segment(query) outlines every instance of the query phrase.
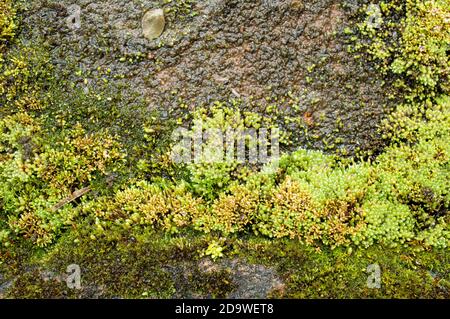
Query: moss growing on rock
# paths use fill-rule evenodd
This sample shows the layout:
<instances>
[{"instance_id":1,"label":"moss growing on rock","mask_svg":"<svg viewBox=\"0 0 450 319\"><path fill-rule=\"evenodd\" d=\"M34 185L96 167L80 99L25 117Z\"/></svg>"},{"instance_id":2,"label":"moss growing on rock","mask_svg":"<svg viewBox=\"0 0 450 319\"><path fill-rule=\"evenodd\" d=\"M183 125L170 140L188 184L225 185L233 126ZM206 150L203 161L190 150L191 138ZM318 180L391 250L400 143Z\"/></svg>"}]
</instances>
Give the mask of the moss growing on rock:
<instances>
[{"instance_id":1,"label":"moss growing on rock","mask_svg":"<svg viewBox=\"0 0 450 319\"><path fill-rule=\"evenodd\" d=\"M450 100L448 88L448 1L438 1L394 1L380 4L377 25L364 23L358 27L360 43L356 48L367 54L387 79L395 84L394 98L401 102L380 129L388 143L387 148L360 159L301 149L283 154L276 170L266 171L259 165L246 166L238 163L208 163L179 165L170 158L170 133L175 126L185 124L195 130L195 119L202 119L206 128L256 128L294 125L280 136L285 145L298 145L293 131L300 126L306 131L313 128L318 119L299 106L297 98L289 91L289 99L282 97L279 78L273 99L261 109L238 98L206 105L189 104L178 91L161 90L161 101L172 100L179 108L166 113L176 119L164 120L163 111L142 111L143 101L130 94L123 101L121 94L126 91L111 73L123 81L127 69L151 65L136 52L119 60L123 65L115 70L74 70L78 62L70 61L59 87L55 85L54 56L37 40L26 42L20 36L14 40L17 29L14 2L3 2L0 13L0 102L0 235L2 270L8 274L6 296L41 297L228 297L240 290L232 262L205 274L199 256L246 259L252 266L244 265L242 269L259 269L255 264L264 263L274 269L260 271L265 274L276 270L284 283L264 290L266 295L285 297L448 297L448 259L442 250L449 247L450 163ZM67 290L62 276L68 264L77 263L84 268L86 285L82 291ZM367 265L378 263L384 273L381 290L369 290L365 282ZM306 68L310 83L325 83L318 71L325 66L315 62ZM315 28L308 29L308 37L315 38L325 22L319 19ZM325 7L333 22L341 15L334 5ZM254 6L235 2L245 15L254 12ZM306 96L315 108L324 102L312 93ZM160 50L166 64L177 60L164 49ZM191 1L178 1L171 6L184 7L190 13ZM283 59L291 54L287 41L279 53ZM80 188L92 191L81 198L71 198ZM158 80L167 85L167 74L158 69ZM330 150L339 139L328 138L323 140ZM85 86L75 90L68 85L73 79ZM234 86L230 92L237 98L240 94ZM295 16L285 8L279 8L291 18ZM247 47L244 52L255 54L255 48ZM131 100L127 110L118 107ZM333 119L336 127L342 127L342 121ZM284 109L296 111L283 117ZM245 48L238 38L237 48ZM4 270L5 265L14 265L11 270ZM343 31L351 38L351 29ZM218 78L218 82L234 81ZM62 68L60 59L55 66ZM174 52L181 52L182 44Z\"/></svg>"}]
</instances>

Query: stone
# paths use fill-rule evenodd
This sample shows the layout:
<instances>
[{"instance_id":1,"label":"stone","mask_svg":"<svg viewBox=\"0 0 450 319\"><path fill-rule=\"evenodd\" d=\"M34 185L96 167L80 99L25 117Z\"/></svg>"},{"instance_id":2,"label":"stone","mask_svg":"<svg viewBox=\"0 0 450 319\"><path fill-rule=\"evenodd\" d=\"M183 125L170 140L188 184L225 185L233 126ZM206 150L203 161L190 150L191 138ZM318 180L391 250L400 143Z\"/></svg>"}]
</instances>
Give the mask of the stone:
<instances>
[{"instance_id":1,"label":"stone","mask_svg":"<svg viewBox=\"0 0 450 319\"><path fill-rule=\"evenodd\" d=\"M161 36L164 30L165 26L165 22L164 11L161 9L152 9L145 14L142 20L142 24L143 34L146 39L151 40L155 39Z\"/></svg>"}]
</instances>

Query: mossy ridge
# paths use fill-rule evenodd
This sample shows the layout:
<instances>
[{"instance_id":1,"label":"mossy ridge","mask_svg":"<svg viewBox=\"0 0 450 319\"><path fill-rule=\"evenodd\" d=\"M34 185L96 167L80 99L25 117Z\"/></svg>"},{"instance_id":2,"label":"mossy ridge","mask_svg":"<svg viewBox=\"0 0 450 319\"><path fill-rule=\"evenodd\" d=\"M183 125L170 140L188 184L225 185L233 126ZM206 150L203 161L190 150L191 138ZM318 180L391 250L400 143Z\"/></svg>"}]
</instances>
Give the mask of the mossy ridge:
<instances>
[{"instance_id":1,"label":"mossy ridge","mask_svg":"<svg viewBox=\"0 0 450 319\"><path fill-rule=\"evenodd\" d=\"M181 183L177 181L154 184L142 181L117 193L115 198L105 197L98 203L93 202L86 205L84 214L94 214L97 235L109 236L111 226L121 225L126 228L143 226L162 227L173 234L188 227L207 232L220 232L226 236L235 233L255 232L271 237L280 238L285 237L298 238L311 244L322 243L333 246L344 245L369 246L379 242L391 245L416 244L446 248L449 239L447 215L449 196L448 144L449 134L449 98L441 98L434 110L429 109L429 122L418 122L419 130L418 143L408 146L391 146L373 162L358 162L346 161L317 152L301 150L281 157L279 170L274 173L256 173L239 168L234 162L228 165L209 164L188 166L192 176ZM226 127L223 116L213 115L210 119L201 112L201 116L207 127L214 127L218 121ZM228 125L240 125L236 119L241 119L237 115ZM193 202L195 197L198 203L193 207L182 203Z\"/></svg>"}]
</instances>

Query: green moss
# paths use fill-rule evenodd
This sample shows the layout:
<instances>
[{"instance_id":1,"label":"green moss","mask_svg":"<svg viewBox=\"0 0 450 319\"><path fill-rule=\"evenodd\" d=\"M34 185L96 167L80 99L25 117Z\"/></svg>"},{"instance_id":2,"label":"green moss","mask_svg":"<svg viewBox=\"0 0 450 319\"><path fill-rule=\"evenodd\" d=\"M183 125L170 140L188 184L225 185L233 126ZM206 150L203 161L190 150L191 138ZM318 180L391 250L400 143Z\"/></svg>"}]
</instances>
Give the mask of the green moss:
<instances>
[{"instance_id":1,"label":"green moss","mask_svg":"<svg viewBox=\"0 0 450 319\"><path fill-rule=\"evenodd\" d=\"M283 154L277 170L266 172L260 165L246 166L236 162L179 165L171 160L171 133L175 126L194 121L187 134L199 127L195 120L202 120L201 129L241 129L276 128L279 124L305 126L307 119L283 114L284 99L275 99L264 115L245 109L240 101L220 102L189 114L185 104L176 119L165 121L157 113L141 114L141 104L124 107L118 104L123 87L116 87L100 79L97 92L61 89L55 84L54 73L44 45L26 43L14 38L18 30L16 10L11 0L0 5L0 172L0 237L2 266L11 265L10 275L18 276L8 294L14 297L70 297L115 296L168 298L178 295L225 297L235 288L231 272L224 270L203 274L196 260L203 254L219 257L234 256L275 267L286 282L272 296L304 298L369 297L448 297L448 258L442 249L448 249L450 242L450 149L449 44L449 1L385 1L380 4L381 16L378 28L364 22L358 28L358 37L345 30L359 51L364 52L394 86L396 96L401 102L380 129L390 143L381 155L367 159L352 159L304 150ZM59 277L42 278L43 268L61 274L72 262L81 264L87 285L84 291L70 292ZM191 15L194 1L168 1L169 20ZM383 271L382 289L367 289L367 265L378 263ZM93 192L55 210L59 202L85 186ZM292 131L281 132L280 141L285 146L293 146ZM323 142L333 150L339 141L331 138ZM26 256L24 263L18 262L19 256ZM298 103L293 97L289 103Z\"/></svg>"},{"instance_id":2,"label":"green moss","mask_svg":"<svg viewBox=\"0 0 450 319\"><path fill-rule=\"evenodd\" d=\"M450 2L446 0L435 1L412 0L408 1L395 1L383 2L379 5L381 17L374 27L374 23L368 23L371 14L368 8L364 20L359 26L360 38L356 37L353 41L359 41L354 48L367 52L384 74L393 78L393 83L409 101L431 101L444 92L449 92L449 77L448 50L450 43L449 12Z\"/></svg>"},{"instance_id":3,"label":"green moss","mask_svg":"<svg viewBox=\"0 0 450 319\"><path fill-rule=\"evenodd\" d=\"M196 296L223 297L235 289L228 270L221 270L204 273L199 267L198 260L198 251L204 248L206 243L205 238L192 236L176 238L168 238L160 234L151 232L145 232L135 235L142 238L137 243L134 235L128 236L126 240L114 243L102 241L80 240L75 243L73 236L64 236L43 258L28 260L28 266L34 270L23 271L17 278L8 293L8 297L43 298L63 297L68 298L91 298L95 297L110 298L170 298L182 295L187 296L191 294ZM78 264L81 269L82 290L68 289L65 280L66 269L69 264Z\"/></svg>"},{"instance_id":4,"label":"green moss","mask_svg":"<svg viewBox=\"0 0 450 319\"><path fill-rule=\"evenodd\" d=\"M354 252L344 249L329 250L328 248L316 249L301 245L297 242L289 240L273 241L258 239L254 239L240 243L237 246L241 254L246 256L250 262L262 263L276 268L284 282L283 286L272 292L272 297L281 298L448 298L449 294L448 286L449 278L448 255L444 250L431 252L415 252L409 249L393 249L381 246L375 246L367 249ZM366 268L372 264L378 264L381 269L381 289L368 289L367 282L369 275Z\"/></svg>"},{"instance_id":5,"label":"green moss","mask_svg":"<svg viewBox=\"0 0 450 319\"><path fill-rule=\"evenodd\" d=\"M17 25L15 21L16 17L16 9L13 5L13 0L4 0L0 6L0 10L2 13L0 16L0 54L4 53L6 47L12 40L14 38L17 27ZM0 55L0 62L2 59L2 55Z\"/></svg>"},{"instance_id":6,"label":"green moss","mask_svg":"<svg viewBox=\"0 0 450 319\"><path fill-rule=\"evenodd\" d=\"M21 272L8 292L8 297L46 298L50 297L73 298L113 297L130 298L210 297L217 298L226 297L237 288L236 274L213 263L210 270L201 269L197 252L205 248L210 238L203 236L190 235L177 238L167 238L161 234L144 232L137 236L148 240L144 243L135 242L136 237L130 234L120 242L112 243L84 240L75 244L72 237L62 238L57 245L47 252L46 257L28 261L28 270ZM233 257L249 264L263 265L275 270L281 281L280 285L273 288L268 296L279 298L448 298L450 277L449 256L442 250L422 252L402 248L396 249L380 246L354 252L344 249L313 248L293 240L269 240L256 237L229 240L228 249ZM82 272L82 290L67 289L64 278L67 266L74 263L79 264ZM381 267L381 289L372 289L367 286L369 274L366 267L375 263Z\"/></svg>"},{"instance_id":7,"label":"green moss","mask_svg":"<svg viewBox=\"0 0 450 319\"><path fill-rule=\"evenodd\" d=\"M5 0L0 5L0 106L0 115L2 116L24 111L36 111L44 109L48 103L45 93L49 83L52 79L52 69L47 52L38 45L26 44L16 37L19 27L19 22L18 13L21 9L22 1L17 1Z\"/></svg>"},{"instance_id":8,"label":"green moss","mask_svg":"<svg viewBox=\"0 0 450 319\"><path fill-rule=\"evenodd\" d=\"M198 0L161 0L162 5L167 16L169 21L180 20L184 20L188 18L196 16L198 14L194 11L194 7L197 1Z\"/></svg>"},{"instance_id":9,"label":"green moss","mask_svg":"<svg viewBox=\"0 0 450 319\"><path fill-rule=\"evenodd\" d=\"M248 170L236 164L217 164L187 165L191 176L184 180L129 181L127 186L116 190L113 196L108 193L101 197L84 202L75 209L68 208L66 215L71 216L70 225L82 225L91 229L91 237L115 237L116 230L152 226L174 234L189 228L207 232L218 232L226 236L235 233L252 232L275 238L298 238L310 244L325 244L332 247L353 245L366 247L378 243L395 246L400 245L420 245L444 248L449 246L448 214L450 190L447 182L449 178L449 99L442 97L434 110L429 109L429 122L417 121L417 143L412 145L392 145L374 162L361 162L343 161L337 157L302 150L282 156L278 170L274 172L263 172ZM64 189L57 185L80 185L88 181L91 171L85 172L85 178L76 183L68 181L65 174L58 176L58 170L47 166L56 164L52 161L42 163L46 175L37 175L53 188ZM84 160L103 167L105 159L101 156L90 159L88 154L80 153ZM28 217L20 224L23 229L37 222L39 230L43 227L39 221ZM214 127L217 114L210 118L204 117L206 123ZM111 140L113 158L120 158L117 148ZM71 137L62 144L63 149L70 149ZM69 162L59 168L64 172L71 171ZM102 138L102 149L108 146L109 137ZM53 237L54 230L43 234ZM98 143L93 139L90 148ZM67 152L66 158L73 156ZM101 167L100 173L106 174Z\"/></svg>"}]
</instances>

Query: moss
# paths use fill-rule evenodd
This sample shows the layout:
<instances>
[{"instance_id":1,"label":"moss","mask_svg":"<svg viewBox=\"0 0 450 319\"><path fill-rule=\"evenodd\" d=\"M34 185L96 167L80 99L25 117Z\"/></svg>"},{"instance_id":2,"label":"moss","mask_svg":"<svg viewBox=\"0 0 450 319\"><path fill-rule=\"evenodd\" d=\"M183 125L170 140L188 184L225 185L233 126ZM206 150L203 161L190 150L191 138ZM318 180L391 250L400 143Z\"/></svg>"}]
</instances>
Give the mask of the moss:
<instances>
[{"instance_id":1,"label":"moss","mask_svg":"<svg viewBox=\"0 0 450 319\"><path fill-rule=\"evenodd\" d=\"M317 249L302 245L292 240L273 241L258 239L253 239L237 244L240 254L247 257L250 262L257 262L275 267L284 282L284 286L272 292L272 297L281 298L443 298L449 298L448 284L450 277L450 269L448 265L448 255L444 250L429 252L418 252L408 249L393 249L381 246L375 246L368 249L351 251L342 248L331 250L325 247ZM367 285L368 276L367 267L372 264L378 264L381 269L381 289L370 289Z\"/></svg>"},{"instance_id":2,"label":"moss","mask_svg":"<svg viewBox=\"0 0 450 319\"><path fill-rule=\"evenodd\" d=\"M120 145L107 132L99 133L95 135L87 135L80 125L75 127L57 140L53 140L53 147L41 141L52 141L41 127L39 121L24 113L18 113L13 116L6 117L0 121L0 140L3 153L1 158L2 166L0 173L2 177L0 185L0 200L2 204L2 222L8 223L11 230L30 239L39 246L49 244L71 218L67 207L59 207L58 203L73 192L82 188L99 176L108 174L108 167L113 162L121 160ZM3 236L2 241L7 242L8 236Z\"/></svg>"},{"instance_id":3,"label":"moss","mask_svg":"<svg viewBox=\"0 0 450 319\"><path fill-rule=\"evenodd\" d=\"M15 36L15 33L17 28L17 24L15 20L17 11L13 4L13 0L4 0L0 6L0 10L2 13L0 16L0 54L1 54L4 53L6 46L12 41ZM2 60L2 56L0 55L0 61Z\"/></svg>"},{"instance_id":4,"label":"moss","mask_svg":"<svg viewBox=\"0 0 450 319\"><path fill-rule=\"evenodd\" d=\"M37 269L26 272L13 282L12 286L8 292L6 298L15 298L34 299L43 298L43 296L48 296L48 298L56 299L69 298L75 295L73 291L70 291L64 281L45 278L41 272Z\"/></svg>"},{"instance_id":5,"label":"moss","mask_svg":"<svg viewBox=\"0 0 450 319\"><path fill-rule=\"evenodd\" d=\"M429 109L429 122L417 121L417 143L413 145L392 145L373 162L363 162L347 161L320 153L302 150L282 156L278 171L267 172L243 168L236 164L205 164L187 166L192 176L183 180L128 180L129 185L115 190L114 195L106 194L80 204L76 209L68 209L67 214L71 216L70 225L82 225L91 229L91 237L115 236L116 230L151 226L173 234L192 228L208 233L214 230L226 236L235 233L255 232L271 237L300 238L311 244L318 242L331 246L368 246L380 243L388 245L420 245L448 248L449 236L447 214L449 202L448 171L448 108L450 104L448 98L442 97L434 110ZM105 174L104 151L111 152L115 158L121 158L114 143L107 137L100 137L103 153L99 151L100 156L90 158L90 153L84 154L83 148L75 153L92 166L89 171L80 170L77 185L87 182L93 171ZM74 185L74 181L68 180L66 174L59 175L58 170L72 171L70 162L55 167L55 162L44 161L45 174L37 176L52 187L61 189L62 184ZM42 229L44 225L30 212L18 222L19 229L33 229L32 225L38 225L37 230ZM205 122L213 126L224 122L216 113L212 118L205 117ZM70 150L72 143L78 144L76 137L64 140L63 149ZM91 141L88 145L95 150L98 141L85 137L78 141ZM47 236L53 236L53 230L39 235L44 242L48 242ZM65 152L67 160L76 155ZM236 125L243 125L238 115ZM119 169L117 160L111 168ZM108 144L113 148L108 151Z\"/></svg>"},{"instance_id":6,"label":"moss","mask_svg":"<svg viewBox=\"0 0 450 319\"><path fill-rule=\"evenodd\" d=\"M0 236L2 267L12 264L11 276L18 276L8 294L14 297L144 297L167 298L178 295L225 297L235 288L231 272L224 270L203 274L196 261L202 253L216 257L231 255L275 267L286 282L272 296L301 298L372 297L448 297L448 258L442 250L450 246L449 216L450 102L448 87L449 62L448 1L417 1L380 3L382 17L379 29L364 22L358 27L359 39L366 39L355 48L366 53L396 89L396 97L402 101L383 125L382 131L389 144L382 154L359 159L342 157L304 150L283 154L277 171L265 172L260 165L246 166L234 163L176 165L170 158L171 134L174 126L202 119L202 129L276 128L280 123L307 130L314 125L311 115L293 116L284 114L284 103L299 103L293 97L289 100L274 98L265 115L256 113L239 101L217 102L209 108L201 107L188 114L188 107L183 104L176 119L165 120L157 113L141 114L143 100L125 107L118 102L125 87L110 85L99 70L92 91L69 89L68 82L59 87L45 47L37 43L26 43L17 38L16 10L11 0L0 4L0 103ZM83 291L68 291L60 277L45 278L44 269L60 274L73 262L81 265L87 285ZM382 289L373 291L365 286L367 264L379 263L383 272ZM167 1L171 19L186 17L192 13L193 1ZM92 193L54 211L60 201L82 187L91 189ZM287 149L294 144L292 130L281 132L280 141ZM329 137L322 142L331 150L340 142ZM250 233L278 239L253 238ZM128 62L138 62L143 56L139 55ZM18 262L19 256L25 256L24 262ZM195 121L188 133L197 127Z\"/></svg>"},{"instance_id":7,"label":"moss","mask_svg":"<svg viewBox=\"0 0 450 319\"><path fill-rule=\"evenodd\" d=\"M148 241L144 244L135 243L132 235L117 243L84 240L75 244L72 237L65 237L43 257L27 263L28 270L21 272L8 292L8 297L69 298L141 298L204 297L221 298L227 296L236 289L236 274L212 264L212 270L206 271L200 268L198 251L205 248L210 238L204 236L192 235L171 239L157 233L141 233ZM396 249L380 246L352 251L345 249L313 248L293 240L269 240L256 237L247 237L228 241L228 248L233 257L251 264L264 265L275 270L283 282L271 291L270 296L278 298L448 298L450 294L449 285L450 279L449 256L444 250L418 251L402 248ZM82 271L82 290L67 289L63 276L68 264L79 264ZM367 285L368 276L367 267L372 264L378 264L381 269L381 289L370 289Z\"/></svg>"},{"instance_id":8,"label":"moss","mask_svg":"<svg viewBox=\"0 0 450 319\"><path fill-rule=\"evenodd\" d=\"M396 94L398 94L409 103L416 102L425 102L429 105L442 94L449 94L449 78L448 49L450 44L449 19L450 15L449 8L450 4L448 0L431 1L417 0L409 1L391 1L378 4L372 4L368 7L362 7L361 11L366 13L361 15L363 20L355 31L359 35L351 37L351 41L356 42L354 50L367 54L370 60L374 61L376 66L396 89ZM377 22L373 23L370 8L377 8L381 17Z\"/></svg>"},{"instance_id":9,"label":"moss","mask_svg":"<svg viewBox=\"0 0 450 319\"><path fill-rule=\"evenodd\" d=\"M161 0L164 9L170 20L182 19L183 20L196 15L197 14L194 10L194 7L198 0Z\"/></svg>"},{"instance_id":10,"label":"moss","mask_svg":"<svg viewBox=\"0 0 450 319\"><path fill-rule=\"evenodd\" d=\"M168 238L161 234L150 232L138 234L146 240L136 242L135 236L129 236L124 240L114 243L105 241L79 240L74 241L74 236L67 236L59 240L58 244L47 252L44 257L31 260L27 260L28 270L21 272L8 292L8 297L41 298L53 298L57 297L72 298L93 298L97 297L106 298L171 298L177 296L200 296L217 298L227 296L235 287L229 271L225 270L219 270L206 273L200 269L197 261L199 257L198 251L204 249L206 242L206 238L194 236L175 238ZM77 264L81 267L82 285L82 290L68 289L65 281L66 267L71 264ZM44 279L51 269L50 279Z\"/></svg>"},{"instance_id":11,"label":"moss","mask_svg":"<svg viewBox=\"0 0 450 319\"><path fill-rule=\"evenodd\" d=\"M179 286L177 292L177 296L182 297L187 296L213 298L226 298L236 287L230 270L224 269L215 270L210 272L205 272L197 268L194 268L188 272L183 277L179 276L176 277L176 281Z\"/></svg>"}]
</instances>

